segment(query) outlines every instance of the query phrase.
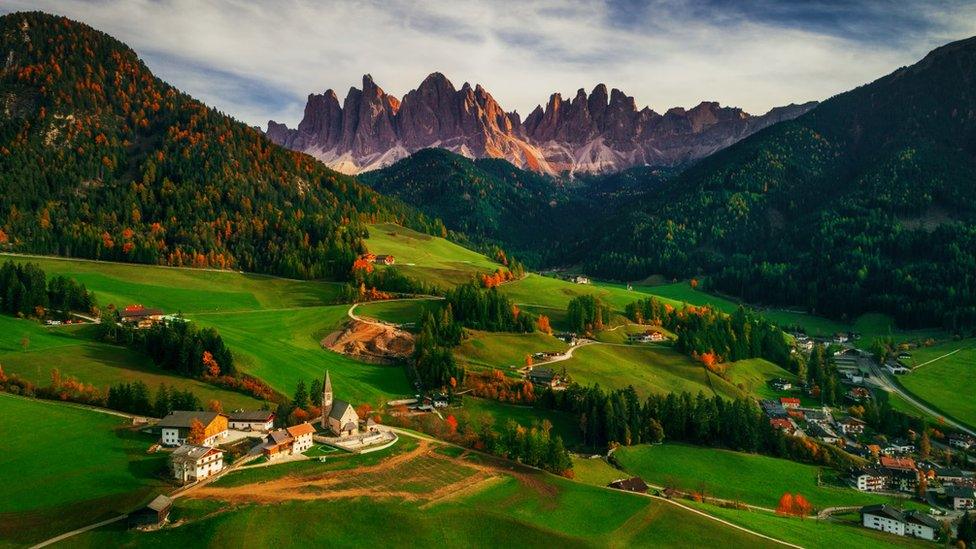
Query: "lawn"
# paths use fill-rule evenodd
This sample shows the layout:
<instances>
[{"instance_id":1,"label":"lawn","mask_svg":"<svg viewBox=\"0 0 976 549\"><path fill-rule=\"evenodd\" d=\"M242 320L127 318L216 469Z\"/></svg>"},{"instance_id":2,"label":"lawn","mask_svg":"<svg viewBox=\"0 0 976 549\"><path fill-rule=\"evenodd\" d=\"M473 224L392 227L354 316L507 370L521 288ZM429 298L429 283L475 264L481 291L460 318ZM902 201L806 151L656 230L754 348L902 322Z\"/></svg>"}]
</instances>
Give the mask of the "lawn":
<instances>
[{"instance_id":1,"label":"lawn","mask_svg":"<svg viewBox=\"0 0 976 549\"><path fill-rule=\"evenodd\" d=\"M369 226L369 237L366 244L370 252L379 255L394 255L396 262L395 267L408 276L422 280L441 287L449 287L469 281L475 275L494 271L501 266L485 256L444 239L417 232L394 224L384 223Z\"/></svg>"},{"instance_id":2,"label":"lawn","mask_svg":"<svg viewBox=\"0 0 976 549\"><path fill-rule=\"evenodd\" d=\"M727 372L731 383L744 392L760 398L778 398L782 396L795 396L795 394L775 391L767 383L769 379L777 378L796 379L794 374L764 359L754 358L729 363Z\"/></svg>"},{"instance_id":3,"label":"lawn","mask_svg":"<svg viewBox=\"0 0 976 549\"><path fill-rule=\"evenodd\" d=\"M303 281L246 273L106 262L39 257L6 256L15 261L37 263L49 275L64 275L76 279L95 292L99 305L104 306L112 304L120 307L137 303L150 307L159 307L168 312L212 312L311 306L331 303L339 293L340 285L328 282ZM6 259L0 254L0 262Z\"/></svg>"},{"instance_id":4,"label":"lawn","mask_svg":"<svg viewBox=\"0 0 976 549\"><path fill-rule=\"evenodd\" d=\"M197 380L175 375L155 366L147 356L133 350L92 340L90 326L45 327L33 321L0 315L0 362L7 374L16 374L40 386L46 386L51 378L51 370L58 369L62 376L70 376L106 391L109 386L122 382L144 381L153 393L161 383L183 390L190 390L205 403L211 400L219 400L225 409L249 408L258 409L262 402L244 394L220 388ZM26 336L31 341L25 353L19 341Z\"/></svg>"},{"instance_id":5,"label":"lawn","mask_svg":"<svg viewBox=\"0 0 976 549\"><path fill-rule=\"evenodd\" d=\"M554 351L563 352L569 347L561 340L540 332L523 334L466 330L466 337L459 346L454 349L455 358L461 363L478 368L500 368L510 372L511 367L522 367L525 363L525 357L537 352Z\"/></svg>"},{"instance_id":6,"label":"lawn","mask_svg":"<svg viewBox=\"0 0 976 549\"><path fill-rule=\"evenodd\" d=\"M439 302L434 300L397 300L395 301L379 301L363 303L357 306L355 312L357 316L379 320L396 324L417 324L425 310L430 309L439 310Z\"/></svg>"},{"instance_id":7,"label":"lawn","mask_svg":"<svg viewBox=\"0 0 976 549\"><path fill-rule=\"evenodd\" d=\"M681 502L738 525L782 540L813 549L835 549L839 548L862 549L874 549L878 547L934 547L931 543L884 533L864 528L851 521L840 521L830 522L807 519L789 518L762 511L736 510L703 503Z\"/></svg>"},{"instance_id":8,"label":"lawn","mask_svg":"<svg viewBox=\"0 0 976 549\"><path fill-rule=\"evenodd\" d=\"M324 377L325 371L330 371L337 398L356 403L366 402L375 406L391 397L413 394L402 367L370 365L322 348L319 342L327 335L340 327L347 319L348 305L309 307L293 310L284 310L196 315L188 315L192 320L202 325L215 327L234 354L238 368L265 381L274 388L288 395L292 394L300 380L310 383L312 379Z\"/></svg>"},{"instance_id":9,"label":"lawn","mask_svg":"<svg viewBox=\"0 0 976 549\"><path fill-rule=\"evenodd\" d=\"M802 494L817 509L833 506L852 505L864 505L889 501L886 497L864 494L841 484L833 470L771 457L674 443L659 445L642 445L617 449L615 456L624 470L655 485L670 485L683 490L698 490L703 486L707 495L774 509L781 495L786 492ZM822 476L823 485L817 485L818 470Z\"/></svg>"},{"instance_id":10,"label":"lawn","mask_svg":"<svg viewBox=\"0 0 976 549\"><path fill-rule=\"evenodd\" d=\"M897 381L909 391L937 409L962 422L976 427L976 398L961 398L959 389L963 387L976 387L976 339L965 339L913 350L911 362L919 366L909 374L898 376Z\"/></svg>"},{"instance_id":11,"label":"lawn","mask_svg":"<svg viewBox=\"0 0 976 549\"><path fill-rule=\"evenodd\" d=\"M624 287L613 284L580 284L545 276L530 273L523 279L500 286L500 290L503 294L507 295L517 303L532 306L540 310L548 308L564 311L572 298L582 295L593 295L598 297L615 311L622 312L626 305L647 296L639 291L629 291Z\"/></svg>"},{"instance_id":12,"label":"lawn","mask_svg":"<svg viewBox=\"0 0 976 549\"><path fill-rule=\"evenodd\" d=\"M131 510L154 493L168 489L155 475L165 467L165 454L145 454L153 438L125 428L127 421L122 418L52 402L31 400L0 393L0 432L3 438L3 450L0 454L0 470L4 479L0 484L0 543L24 544L37 542L57 534Z\"/></svg>"},{"instance_id":13,"label":"lawn","mask_svg":"<svg viewBox=\"0 0 976 549\"><path fill-rule=\"evenodd\" d=\"M577 348L570 359L554 364L557 369L565 368L573 380L585 386L599 383L604 389L621 389L632 385L642 398L655 393L679 392L686 391L696 395L701 390L710 396L714 392L725 397L739 396L741 392L734 386L710 373L700 364L666 346L652 346L592 344Z\"/></svg>"}]
</instances>

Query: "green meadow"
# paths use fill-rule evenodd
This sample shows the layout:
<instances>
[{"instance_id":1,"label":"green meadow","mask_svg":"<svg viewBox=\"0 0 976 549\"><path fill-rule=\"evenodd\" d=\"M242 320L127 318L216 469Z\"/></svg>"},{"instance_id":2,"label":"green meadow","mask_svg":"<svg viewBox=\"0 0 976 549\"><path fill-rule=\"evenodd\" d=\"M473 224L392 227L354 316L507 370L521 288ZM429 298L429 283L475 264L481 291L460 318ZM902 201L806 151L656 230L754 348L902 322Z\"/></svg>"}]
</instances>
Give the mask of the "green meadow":
<instances>
[{"instance_id":1,"label":"green meadow","mask_svg":"<svg viewBox=\"0 0 976 549\"><path fill-rule=\"evenodd\" d=\"M438 300L410 300L378 301L362 303L357 306L355 312L360 317L374 319L395 324L404 324L417 323L425 310L432 309L439 309Z\"/></svg>"},{"instance_id":2,"label":"green meadow","mask_svg":"<svg viewBox=\"0 0 976 549\"><path fill-rule=\"evenodd\" d=\"M762 455L673 443L660 445L643 445L619 448L614 455L624 470L633 475L639 476L649 483L661 486L670 486L687 491L704 489L707 495L773 509L777 506L780 496L785 493L801 493L817 510L832 506L852 506L888 502L888 498L859 492L843 484L835 472L830 469ZM822 485L818 485L818 471L821 475Z\"/></svg>"},{"instance_id":3,"label":"green meadow","mask_svg":"<svg viewBox=\"0 0 976 549\"><path fill-rule=\"evenodd\" d=\"M420 279L441 287L449 287L467 282L479 274L493 272L501 266L485 256L444 239L417 232L394 224L384 223L369 226L369 235L366 244L370 252L377 255L394 255L396 268L406 275Z\"/></svg>"},{"instance_id":4,"label":"green meadow","mask_svg":"<svg viewBox=\"0 0 976 549\"><path fill-rule=\"evenodd\" d=\"M3 438L3 450L0 454L0 471L4 471L4 482L0 482L0 546L9 543L14 546L35 543L66 531L127 512L154 494L170 488L156 477L165 466L165 454L146 454L154 439L125 427L127 419L59 403L33 400L0 393L0 432Z\"/></svg>"},{"instance_id":5,"label":"green meadow","mask_svg":"<svg viewBox=\"0 0 976 549\"><path fill-rule=\"evenodd\" d=\"M700 364L664 345L659 346L649 345L644 346L624 345L591 344L577 348L572 358L555 364L555 368L565 368L569 376L576 382L584 386L598 384L605 389L621 389L632 385L642 398L654 393L682 392L687 391L695 395L701 391L709 395L715 393L725 397L733 398L740 395L740 391L733 385L710 373Z\"/></svg>"},{"instance_id":6,"label":"green meadow","mask_svg":"<svg viewBox=\"0 0 976 549\"><path fill-rule=\"evenodd\" d=\"M122 382L144 381L154 393L160 384L191 391L205 403L211 400L219 400L225 409L259 408L262 402L239 392L227 390L196 380L175 375L155 366L149 358L134 350L93 340L91 326L46 327L34 321L0 315L0 363L7 374L15 374L40 386L46 386L51 378L51 371L57 368L63 377L70 376L106 391L112 385ZM20 341L26 337L29 341L28 349L24 350Z\"/></svg>"},{"instance_id":7,"label":"green meadow","mask_svg":"<svg viewBox=\"0 0 976 549\"><path fill-rule=\"evenodd\" d=\"M524 334L487 332L471 330L466 330L466 336L461 345L454 349L455 357L462 363L477 368L497 368L511 371L513 366L517 368L524 366L526 356L539 352L564 352L568 347L564 342L552 336L539 332Z\"/></svg>"},{"instance_id":8,"label":"green meadow","mask_svg":"<svg viewBox=\"0 0 976 549\"><path fill-rule=\"evenodd\" d=\"M62 275L77 279L95 293L100 306L115 305L120 308L130 304L141 304L147 307L158 307L169 313L217 312L314 306L332 303L339 292L340 286L334 283L301 281L263 275L193 269L41 257L6 256L0 253L0 262L8 257L14 261L37 263L49 275Z\"/></svg>"},{"instance_id":9,"label":"green meadow","mask_svg":"<svg viewBox=\"0 0 976 549\"><path fill-rule=\"evenodd\" d=\"M240 369L263 380L276 389L288 395L292 394L300 380L310 383L312 379L324 377L326 369L330 371L337 398L355 402L367 402L374 405L393 397L414 394L401 367L365 364L323 348L321 342L328 334L340 328L347 319L348 304L331 306L235 313L188 315L190 319L202 325L215 327L234 354L236 363Z\"/></svg>"},{"instance_id":10,"label":"green meadow","mask_svg":"<svg viewBox=\"0 0 976 549\"><path fill-rule=\"evenodd\" d=\"M915 349L909 362L917 366L910 374L898 376L897 381L910 392L929 404L953 418L971 426L976 426L976 398L964 397L959 388L976 388L976 339L965 339Z\"/></svg>"}]
</instances>

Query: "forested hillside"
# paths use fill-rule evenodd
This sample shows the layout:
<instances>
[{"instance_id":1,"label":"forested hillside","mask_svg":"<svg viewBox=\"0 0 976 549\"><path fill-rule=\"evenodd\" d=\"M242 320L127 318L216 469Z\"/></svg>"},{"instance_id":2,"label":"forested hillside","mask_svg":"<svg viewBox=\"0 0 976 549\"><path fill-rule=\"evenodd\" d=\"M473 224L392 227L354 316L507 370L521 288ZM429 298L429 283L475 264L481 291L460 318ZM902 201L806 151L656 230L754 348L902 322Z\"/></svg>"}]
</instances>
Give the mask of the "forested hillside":
<instances>
[{"instance_id":1,"label":"forested hillside","mask_svg":"<svg viewBox=\"0 0 976 549\"><path fill-rule=\"evenodd\" d=\"M153 76L132 50L109 36L80 23L40 13L15 13L0 18L0 106L0 247L12 250L147 263L242 269L296 277L345 276L362 243L364 221L393 220L422 230L440 232L443 228L393 199L382 197L349 177L333 172L308 156L285 150L267 141L261 133L197 101Z\"/></svg>"},{"instance_id":2,"label":"forested hillside","mask_svg":"<svg viewBox=\"0 0 976 549\"><path fill-rule=\"evenodd\" d=\"M614 279L638 279L654 273L682 276L709 273L714 287L752 301L801 306L834 317L849 317L867 311L888 312L903 326L944 325L952 329L976 325L976 81L976 38L938 48L916 65L899 70L875 82L834 97L798 119L773 126L705 160L623 210L590 238L577 255L590 273Z\"/></svg>"},{"instance_id":3,"label":"forested hillside","mask_svg":"<svg viewBox=\"0 0 976 549\"><path fill-rule=\"evenodd\" d=\"M521 170L505 160L497 159L473 160L442 149L425 149L387 168L361 174L358 178L380 193L400 198L429 215L442 219L449 229L459 234L455 238L467 238L476 243L499 243L516 252L521 259L527 253L535 255L545 252L536 242L541 238L551 237L558 228L558 208L568 201L569 193L557 180L532 172Z\"/></svg>"}]
</instances>

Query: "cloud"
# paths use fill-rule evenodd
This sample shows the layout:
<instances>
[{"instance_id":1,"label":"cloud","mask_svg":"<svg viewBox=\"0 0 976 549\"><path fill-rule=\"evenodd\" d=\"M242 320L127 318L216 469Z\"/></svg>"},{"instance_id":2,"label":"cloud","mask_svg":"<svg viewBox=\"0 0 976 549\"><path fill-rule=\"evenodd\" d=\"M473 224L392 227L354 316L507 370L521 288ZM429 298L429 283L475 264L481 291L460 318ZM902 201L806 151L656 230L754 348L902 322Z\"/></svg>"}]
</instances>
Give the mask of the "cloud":
<instances>
[{"instance_id":1,"label":"cloud","mask_svg":"<svg viewBox=\"0 0 976 549\"><path fill-rule=\"evenodd\" d=\"M133 47L160 77L214 106L249 123L262 126L270 118L294 125L300 119L306 95L333 87L341 97L368 72L386 91L402 96L432 71L444 72L458 87L465 81L483 84L504 107L526 113L556 90L570 96L580 87L590 89L600 81L622 90L659 112L673 106L689 107L708 99L762 113L776 105L829 97L914 62L940 44L976 34L976 7L963 2L902 2L821 0L802 3L768 0L747 3L724 0L611 0L601 3L578 1L429 2L397 0L387 2L309 1L249 2L242 0L6 0L0 12L37 8L77 19L115 36Z\"/></svg>"}]
</instances>

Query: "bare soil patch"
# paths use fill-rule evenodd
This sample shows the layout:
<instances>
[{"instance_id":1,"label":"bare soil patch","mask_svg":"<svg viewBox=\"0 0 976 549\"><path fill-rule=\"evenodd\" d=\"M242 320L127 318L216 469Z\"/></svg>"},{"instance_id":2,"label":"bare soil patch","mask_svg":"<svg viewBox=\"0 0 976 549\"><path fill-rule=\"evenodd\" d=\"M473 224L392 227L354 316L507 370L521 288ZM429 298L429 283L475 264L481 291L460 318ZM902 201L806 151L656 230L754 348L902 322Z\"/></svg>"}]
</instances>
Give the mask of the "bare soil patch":
<instances>
[{"instance_id":1,"label":"bare soil patch","mask_svg":"<svg viewBox=\"0 0 976 549\"><path fill-rule=\"evenodd\" d=\"M324 348L362 360L373 362L388 363L407 358L414 352L414 335L390 325L357 321L353 320L343 330L330 334L322 340L321 344Z\"/></svg>"}]
</instances>

